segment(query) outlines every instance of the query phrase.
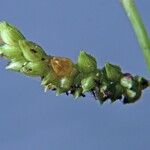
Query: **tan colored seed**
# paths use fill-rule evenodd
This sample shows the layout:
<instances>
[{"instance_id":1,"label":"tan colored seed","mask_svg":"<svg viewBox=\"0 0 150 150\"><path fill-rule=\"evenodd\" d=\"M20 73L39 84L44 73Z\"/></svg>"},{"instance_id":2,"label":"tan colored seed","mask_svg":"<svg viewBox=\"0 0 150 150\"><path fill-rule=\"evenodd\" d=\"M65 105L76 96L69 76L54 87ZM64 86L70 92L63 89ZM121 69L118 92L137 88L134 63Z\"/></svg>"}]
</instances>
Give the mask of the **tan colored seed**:
<instances>
[{"instance_id":1,"label":"tan colored seed","mask_svg":"<svg viewBox=\"0 0 150 150\"><path fill-rule=\"evenodd\" d=\"M74 69L73 67L73 63L70 59L61 57L53 57L51 60L51 64L53 69L58 76L70 76Z\"/></svg>"}]
</instances>

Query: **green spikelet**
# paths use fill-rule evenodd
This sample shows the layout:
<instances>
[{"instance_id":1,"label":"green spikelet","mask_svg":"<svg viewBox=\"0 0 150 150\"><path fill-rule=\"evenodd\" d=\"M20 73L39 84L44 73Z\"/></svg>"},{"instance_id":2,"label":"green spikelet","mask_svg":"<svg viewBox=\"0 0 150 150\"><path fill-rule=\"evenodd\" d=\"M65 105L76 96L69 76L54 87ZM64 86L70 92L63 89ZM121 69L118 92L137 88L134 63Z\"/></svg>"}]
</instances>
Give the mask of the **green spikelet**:
<instances>
[{"instance_id":1,"label":"green spikelet","mask_svg":"<svg viewBox=\"0 0 150 150\"><path fill-rule=\"evenodd\" d=\"M0 32L1 38L3 41L5 43L9 45L18 45L18 41L20 40L24 40L25 38L19 30L14 26L4 21L5 22L1 22L0 25Z\"/></svg>"},{"instance_id":2,"label":"green spikelet","mask_svg":"<svg viewBox=\"0 0 150 150\"><path fill-rule=\"evenodd\" d=\"M81 96L82 96L83 91L82 88L77 88L73 93L75 99L77 99Z\"/></svg>"},{"instance_id":3,"label":"green spikelet","mask_svg":"<svg viewBox=\"0 0 150 150\"><path fill-rule=\"evenodd\" d=\"M120 80L121 76L122 76L121 69L119 66L110 64L111 63L106 63L104 69L105 67L106 74L108 79L112 81L116 81Z\"/></svg>"},{"instance_id":4,"label":"green spikelet","mask_svg":"<svg viewBox=\"0 0 150 150\"><path fill-rule=\"evenodd\" d=\"M112 86L113 91L112 92L112 99L111 97L112 101L113 102L119 99L122 99L122 96L124 92L124 86L123 88L120 84L116 84L113 88Z\"/></svg>"},{"instance_id":5,"label":"green spikelet","mask_svg":"<svg viewBox=\"0 0 150 150\"><path fill-rule=\"evenodd\" d=\"M80 52L77 62L75 65L69 58L57 57L47 55L43 49L37 44L27 40L24 37L17 28L3 21L0 25L0 34L2 39L4 43L0 47L0 55L4 57L10 61L6 69L15 71L20 72L28 76L33 76L40 77L42 81L41 85L44 87L45 91L50 90L55 90L57 95L64 93L73 95L75 99L81 97L85 97L85 93L88 92L92 93L96 100L97 98L102 105L108 98L111 102L115 102L117 100L121 100L125 104L133 103L137 101L140 97L144 89L150 86L150 82L144 78L139 76L134 76L128 73L122 73L121 68L118 66L110 63L106 63L102 69L97 69L97 63L95 58L89 54L83 51Z\"/></svg>"},{"instance_id":6,"label":"green spikelet","mask_svg":"<svg viewBox=\"0 0 150 150\"><path fill-rule=\"evenodd\" d=\"M24 58L23 55L23 54L19 46L11 46L6 44L1 46L0 47L0 55L2 55L6 58L12 60L10 59L14 59L18 60L22 58Z\"/></svg>"},{"instance_id":7,"label":"green spikelet","mask_svg":"<svg viewBox=\"0 0 150 150\"><path fill-rule=\"evenodd\" d=\"M81 82L81 86L83 90L83 93L87 92L94 88L96 85L96 83L94 79L94 75L90 74L92 75L88 77L83 79Z\"/></svg>"},{"instance_id":8,"label":"green spikelet","mask_svg":"<svg viewBox=\"0 0 150 150\"><path fill-rule=\"evenodd\" d=\"M40 77L42 77L42 81L41 85L45 86L45 87L49 85L54 85L54 87L57 86L59 86L60 82L60 80L59 76L55 75L57 74L51 69L53 68L50 68L46 70L47 71L42 74L44 75Z\"/></svg>"},{"instance_id":9,"label":"green spikelet","mask_svg":"<svg viewBox=\"0 0 150 150\"><path fill-rule=\"evenodd\" d=\"M122 86L129 89L133 86L133 81L134 83L133 77L129 74L125 74L125 76L121 78L121 81L120 82Z\"/></svg>"},{"instance_id":10,"label":"green spikelet","mask_svg":"<svg viewBox=\"0 0 150 150\"><path fill-rule=\"evenodd\" d=\"M95 71L97 68L97 63L95 58L88 54L84 51L81 51L78 57L78 61L77 64L79 68L80 71L82 72L89 73Z\"/></svg>"},{"instance_id":11,"label":"green spikelet","mask_svg":"<svg viewBox=\"0 0 150 150\"><path fill-rule=\"evenodd\" d=\"M73 79L69 77L64 77L60 79L60 87L65 90L68 91L70 89L73 82Z\"/></svg>"},{"instance_id":12,"label":"green spikelet","mask_svg":"<svg viewBox=\"0 0 150 150\"><path fill-rule=\"evenodd\" d=\"M40 62L35 63L31 62L26 63L20 70L20 72L21 72L29 76L39 76L43 75L43 74L46 69L46 64L45 63L40 61Z\"/></svg>"},{"instance_id":13,"label":"green spikelet","mask_svg":"<svg viewBox=\"0 0 150 150\"><path fill-rule=\"evenodd\" d=\"M20 40L19 43L19 45L22 51L25 58L26 59L29 61L33 62L36 61L41 61L43 58L43 60L46 59L46 54L42 48L38 45L30 41L24 40Z\"/></svg>"},{"instance_id":14,"label":"green spikelet","mask_svg":"<svg viewBox=\"0 0 150 150\"><path fill-rule=\"evenodd\" d=\"M18 72L20 72L22 68L26 63L26 61L24 60L16 60L18 61L14 60L10 62L9 65L6 66L6 69Z\"/></svg>"},{"instance_id":15,"label":"green spikelet","mask_svg":"<svg viewBox=\"0 0 150 150\"><path fill-rule=\"evenodd\" d=\"M150 82L144 78L139 76L135 76L136 83L137 81L142 90L148 87L149 85L150 87Z\"/></svg>"}]
</instances>

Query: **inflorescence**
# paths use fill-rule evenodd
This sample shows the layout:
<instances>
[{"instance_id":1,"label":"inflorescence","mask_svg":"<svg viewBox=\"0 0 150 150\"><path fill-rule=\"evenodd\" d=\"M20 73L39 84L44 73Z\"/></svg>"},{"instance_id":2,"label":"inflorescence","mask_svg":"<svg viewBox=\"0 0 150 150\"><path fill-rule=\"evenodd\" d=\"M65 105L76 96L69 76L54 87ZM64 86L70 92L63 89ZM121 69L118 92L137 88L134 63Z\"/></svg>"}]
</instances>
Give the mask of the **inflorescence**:
<instances>
[{"instance_id":1,"label":"inflorescence","mask_svg":"<svg viewBox=\"0 0 150 150\"><path fill-rule=\"evenodd\" d=\"M67 95L72 94L75 98L84 97L86 92L90 92L94 95L95 99L97 99L102 103L109 99L113 102L117 100L121 100L124 104L129 103L133 103L139 99L143 90L150 86L149 81L142 77L138 76L134 76L129 73L122 73L121 68L118 66L110 63L106 63L102 69L98 69L96 59L92 56L88 54L84 51L81 51L75 64L68 58L52 56L46 54L44 50L37 44L27 40L19 30L14 26L6 22L0 22L0 36L2 40L2 43L0 47L0 55L10 61L6 68L7 69L22 73L28 76L36 76L41 78L42 83L41 84L45 87L45 91L50 90L56 90L56 95L66 93Z\"/></svg>"}]
</instances>

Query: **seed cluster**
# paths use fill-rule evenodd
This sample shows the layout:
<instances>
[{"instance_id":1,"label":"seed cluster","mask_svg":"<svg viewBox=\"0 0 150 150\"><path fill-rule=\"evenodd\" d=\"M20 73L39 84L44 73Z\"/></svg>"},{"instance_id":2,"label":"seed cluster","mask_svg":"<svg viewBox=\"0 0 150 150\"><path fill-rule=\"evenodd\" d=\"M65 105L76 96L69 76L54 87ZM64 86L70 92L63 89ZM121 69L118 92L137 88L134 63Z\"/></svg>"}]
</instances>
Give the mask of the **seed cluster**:
<instances>
[{"instance_id":1,"label":"seed cluster","mask_svg":"<svg viewBox=\"0 0 150 150\"><path fill-rule=\"evenodd\" d=\"M133 103L139 99L141 95L142 90L150 86L149 81L142 77L138 76L133 76L128 73L122 73L121 69L119 66L108 63L106 63L102 69L98 69L96 59L92 56L88 54L84 51L81 51L75 64L68 58L58 57L47 55L43 49L37 44L27 40L17 28L10 24L6 22L0 22L0 36L2 40L2 43L0 47L0 55L4 57L10 61L6 68L18 72L20 72L28 76L36 76L41 78L45 91L50 90L56 90L57 95L64 93L68 94L66 95L72 94L75 98L79 98L81 96L85 97L85 92L91 92L97 100L98 100L102 103L109 99L113 102L117 100L121 100L124 104L129 103Z\"/></svg>"}]
</instances>

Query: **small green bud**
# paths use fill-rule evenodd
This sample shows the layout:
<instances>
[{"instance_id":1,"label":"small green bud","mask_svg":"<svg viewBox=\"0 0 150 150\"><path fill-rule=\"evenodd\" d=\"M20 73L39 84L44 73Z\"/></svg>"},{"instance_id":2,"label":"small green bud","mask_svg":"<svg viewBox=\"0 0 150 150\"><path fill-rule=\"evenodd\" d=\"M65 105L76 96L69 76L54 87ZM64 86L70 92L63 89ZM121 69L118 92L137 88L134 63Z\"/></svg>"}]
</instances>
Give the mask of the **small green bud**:
<instances>
[{"instance_id":1,"label":"small green bud","mask_svg":"<svg viewBox=\"0 0 150 150\"><path fill-rule=\"evenodd\" d=\"M49 84L59 85L59 79L53 70L48 70L50 71L46 72L45 76L44 74L43 77L41 85L44 85L45 86Z\"/></svg>"},{"instance_id":2,"label":"small green bud","mask_svg":"<svg viewBox=\"0 0 150 150\"><path fill-rule=\"evenodd\" d=\"M77 88L73 94L75 99L79 98L81 96L83 91L82 88Z\"/></svg>"},{"instance_id":3,"label":"small green bud","mask_svg":"<svg viewBox=\"0 0 150 150\"><path fill-rule=\"evenodd\" d=\"M89 73L95 71L97 68L97 63L95 58L83 51L81 51L78 57L77 65L78 65L80 71L82 72L82 71L86 73Z\"/></svg>"},{"instance_id":4,"label":"small green bud","mask_svg":"<svg viewBox=\"0 0 150 150\"><path fill-rule=\"evenodd\" d=\"M12 70L18 72L20 72L21 68L26 64L26 61L24 60L20 60L16 61L12 61L7 67L6 65L6 69Z\"/></svg>"},{"instance_id":5,"label":"small green bud","mask_svg":"<svg viewBox=\"0 0 150 150\"><path fill-rule=\"evenodd\" d=\"M14 26L6 22L1 22L0 25L0 32L1 38L3 42L9 45L17 45L19 40L24 40L25 38L19 30Z\"/></svg>"},{"instance_id":6,"label":"small green bud","mask_svg":"<svg viewBox=\"0 0 150 150\"><path fill-rule=\"evenodd\" d=\"M125 104L129 103L127 104L132 103L133 103L137 101L141 96L141 90L137 88L136 91L135 91L128 89L127 89L125 97L123 101L124 105Z\"/></svg>"},{"instance_id":7,"label":"small green bud","mask_svg":"<svg viewBox=\"0 0 150 150\"><path fill-rule=\"evenodd\" d=\"M112 92L111 101L113 102L119 99L121 99L124 92L124 88L119 84L115 84L117 85L114 85L114 88L113 86L111 90L114 92Z\"/></svg>"},{"instance_id":8,"label":"small green bud","mask_svg":"<svg viewBox=\"0 0 150 150\"><path fill-rule=\"evenodd\" d=\"M93 87L94 88L96 84L93 76L89 76L91 77L84 78L81 82L81 86L83 89L83 93L86 92L90 91Z\"/></svg>"},{"instance_id":9,"label":"small green bud","mask_svg":"<svg viewBox=\"0 0 150 150\"><path fill-rule=\"evenodd\" d=\"M132 90L128 89L127 89L126 93L127 91L127 96L130 98L135 98L136 96L136 92Z\"/></svg>"},{"instance_id":10,"label":"small green bud","mask_svg":"<svg viewBox=\"0 0 150 150\"><path fill-rule=\"evenodd\" d=\"M36 61L40 61L45 59L47 55L46 54L42 48L38 45L30 41L24 40L20 40L19 43L19 45L22 51L25 58L26 59L29 61L33 62Z\"/></svg>"},{"instance_id":11,"label":"small green bud","mask_svg":"<svg viewBox=\"0 0 150 150\"><path fill-rule=\"evenodd\" d=\"M115 88L115 84L113 87L113 84L109 84L111 83L106 80L103 80L99 87L96 88L96 94L101 104L103 104L107 99L111 99L114 93Z\"/></svg>"},{"instance_id":12,"label":"small green bud","mask_svg":"<svg viewBox=\"0 0 150 150\"><path fill-rule=\"evenodd\" d=\"M119 66L110 64L111 63L106 63L104 69L105 67L106 74L108 79L112 81L119 81L122 75L121 70Z\"/></svg>"},{"instance_id":13,"label":"small green bud","mask_svg":"<svg viewBox=\"0 0 150 150\"><path fill-rule=\"evenodd\" d=\"M135 76L135 79L139 84L142 90L148 87L149 86L150 86L149 83L150 85L150 82L144 78L139 76Z\"/></svg>"},{"instance_id":14,"label":"small green bud","mask_svg":"<svg viewBox=\"0 0 150 150\"><path fill-rule=\"evenodd\" d=\"M85 74L83 73L81 73L77 72L79 73L75 76L74 80L74 84L75 83L78 85L82 84L81 83L81 81L84 77L85 79Z\"/></svg>"},{"instance_id":15,"label":"small green bud","mask_svg":"<svg viewBox=\"0 0 150 150\"><path fill-rule=\"evenodd\" d=\"M5 45L0 46L0 55L4 56L5 57L8 59L14 59L18 60L22 58L23 58L23 54L22 51L21 51L19 46L13 46L5 44Z\"/></svg>"},{"instance_id":16,"label":"small green bud","mask_svg":"<svg viewBox=\"0 0 150 150\"><path fill-rule=\"evenodd\" d=\"M44 92L48 92L46 91L56 89L56 86L50 83L51 84L45 85L44 90Z\"/></svg>"},{"instance_id":17,"label":"small green bud","mask_svg":"<svg viewBox=\"0 0 150 150\"><path fill-rule=\"evenodd\" d=\"M58 87L57 86L56 95L57 96L61 95L61 94L66 92L66 90L62 88Z\"/></svg>"},{"instance_id":18,"label":"small green bud","mask_svg":"<svg viewBox=\"0 0 150 150\"><path fill-rule=\"evenodd\" d=\"M27 64L23 66L25 67L22 67L20 71L25 74L29 76L42 76L44 71L46 70L46 65L42 62L35 62L37 63L33 62L27 62L29 63L25 63Z\"/></svg>"},{"instance_id":19,"label":"small green bud","mask_svg":"<svg viewBox=\"0 0 150 150\"><path fill-rule=\"evenodd\" d=\"M96 95L101 105L102 104L108 99L108 98L106 94L105 95L105 91L107 91L107 86L105 85L101 85L98 89L97 87L96 94Z\"/></svg>"},{"instance_id":20,"label":"small green bud","mask_svg":"<svg viewBox=\"0 0 150 150\"><path fill-rule=\"evenodd\" d=\"M126 73L128 74L124 74L124 77L122 77L120 82L122 86L127 88L130 89L133 85L133 78L130 74Z\"/></svg>"},{"instance_id":21,"label":"small green bud","mask_svg":"<svg viewBox=\"0 0 150 150\"><path fill-rule=\"evenodd\" d=\"M64 77L60 79L60 87L65 90L69 90L73 82L74 81L70 78L72 77Z\"/></svg>"}]
</instances>

